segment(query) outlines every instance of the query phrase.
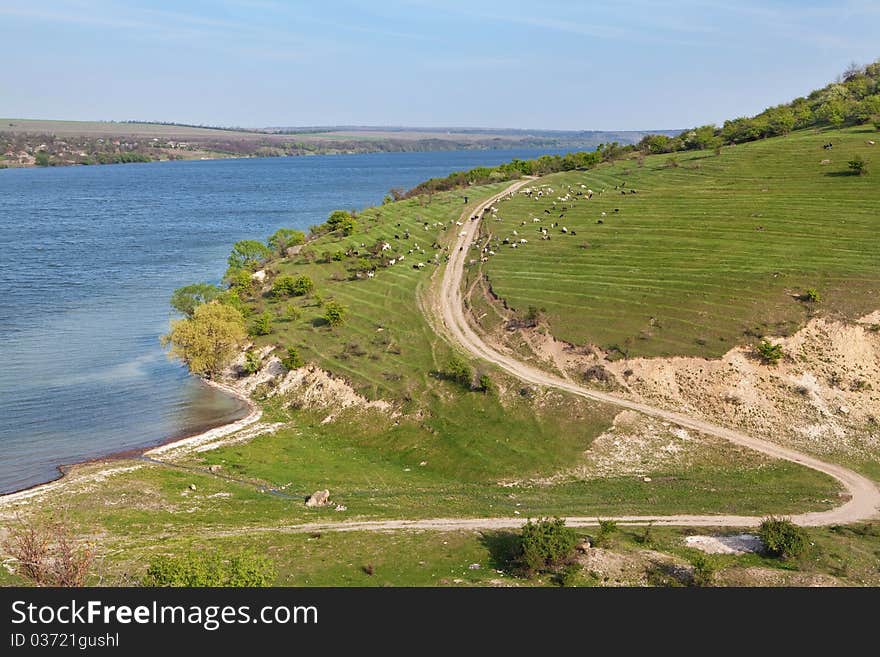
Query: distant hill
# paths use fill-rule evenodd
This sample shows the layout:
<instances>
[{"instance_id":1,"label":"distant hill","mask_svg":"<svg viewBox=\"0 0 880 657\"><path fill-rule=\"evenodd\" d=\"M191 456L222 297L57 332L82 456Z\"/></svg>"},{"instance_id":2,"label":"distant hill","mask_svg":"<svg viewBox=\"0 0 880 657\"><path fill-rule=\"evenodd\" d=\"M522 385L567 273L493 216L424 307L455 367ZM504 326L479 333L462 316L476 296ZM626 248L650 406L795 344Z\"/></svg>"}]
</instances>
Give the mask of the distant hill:
<instances>
[{"instance_id":1,"label":"distant hill","mask_svg":"<svg viewBox=\"0 0 880 657\"><path fill-rule=\"evenodd\" d=\"M676 135L678 130L644 131L567 131L506 129L331 126L250 129L132 121L112 122L54 121L19 119L0 119L0 168L42 165L53 166L147 161L177 159L207 159L229 157L260 157L346 153L507 149L515 148L592 150L602 143L634 144L649 134Z\"/></svg>"}]
</instances>

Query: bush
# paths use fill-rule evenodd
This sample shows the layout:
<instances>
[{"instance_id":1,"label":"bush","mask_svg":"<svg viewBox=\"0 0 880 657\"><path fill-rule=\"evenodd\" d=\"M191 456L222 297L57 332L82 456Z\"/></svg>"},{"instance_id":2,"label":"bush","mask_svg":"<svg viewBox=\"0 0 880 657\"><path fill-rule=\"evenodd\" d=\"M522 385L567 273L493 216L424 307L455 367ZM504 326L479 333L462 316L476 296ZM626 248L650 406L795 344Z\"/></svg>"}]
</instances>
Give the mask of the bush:
<instances>
[{"instance_id":1,"label":"bush","mask_svg":"<svg viewBox=\"0 0 880 657\"><path fill-rule=\"evenodd\" d=\"M771 343L768 339L763 339L756 347L756 352L765 364L775 365L785 356L781 345Z\"/></svg>"},{"instance_id":2,"label":"bush","mask_svg":"<svg viewBox=\"0 0 880 657\"><path fill-rule=\"evenodd\" d=\"M854 175L863 175L867 174L867 162L860 156L855 156L852 160L848 161L848 167L850 171Z\"/></svg>"},{"instance_id":3,"label":"bush","mask_svg":"<svg viewBox=\"0 0 880 657\"><path fill-rule=\"evenodd\" d=\"M261 365L261 360L257 352L252 349L248 349L245 354L245 359L243 367L243 371L248 375L256 373L259 369Z\"/></svg>"},{"instance_id":4,"label":"bush","mask_svg":"<svg viewBox=\"0 0 880 657\"><path fill-rule=\"evenodd\" d=\"M147 587L264 587L273 585L276 575L274 566L266 557L245 553L225 558L215 553L187 553L176 557L164 556L155 557L150 563L141 585Z\"/></svg>"},{"instance_id":5,"label":"bush","mask_svg":"<svg viewBox=\"0 0 880 657\"><path fill-rule=\"evenodd\" d=\"M303 366L304 362L296 347L288 347L286 356L281 361L282 365L288 370L294 370Z\"/></svg>"},{"instance_id":6,"label":"bush","mask_svg":"<svg viewBox=\"0 0 880 657\"><path fill-rule=\"evenodd\" d=\"M808 288L801 297L802 300L814 303L817 303L821 301L821 296L819 292L814 288Z\"/></svg>"},{"instance_id":7,"label":"bush","mask_svg":"<svg viewBox=\"0 0 880 657\"><path fill-rule=\"evenodd\" d=\"M565 521L560 518L545 518L534 522L529 520L522 530L520 539L518 563L528 577L541 572L550 572L570 562L574 554L578 539L574 530L565 526Z\"/></svg>"},{"instance_id":8,"label":"bush","mask_svg":"<svg viewBox=\"0 0 880 657\"><path fill-rule=\"evenodd\" d=\"M770 516L761 523L758 534L764 544L768 554L784 560L795 559L803 555L809 547L809 538L805 530L786 519L779 519Z\"/></svg>"},{"instance_id":9,"label":"bush","mask_svg":"<svg viewBox=\"0 0 880 657\"><path fill-rule=\"evenodd\" d=\"M290 275L283 275L276 278L273 284L272 290L272 294L277 297L292 296L303 296L309 294L314 288L314 284L311 278L305 275L300 275L295 277Z\"/></svg>"},{"instance_id":10,"label":"bush","mask_svg":"<svg viewBox=\"0 0 880 657\"><path fill-rule=\"evenodd\" d=\"M463 360L457 356L453 356L448 363L445 374L448 379L457 383L470 389L472 384L473 376L473 372L469 365Z\"/></svg>"},{"instance_id":11,"label":"bush","mask_svg":"<svg viewBox=\"0 0 880 657\"><path fill-rule=\"evenodd\" d=\"M599 530L595 540L596 547L608 548L611 544L611 537L617 532L618 528L616 521L610 520L599 520Z\"/></svg>"},{"instance_id":12,"label":"bush","mask_svg":"<svg viewBox=\"0 0 880 657\"><path fill-rule=\"evenodd\" d=\"M270 334L272 330L272 315L267 311L265 311L255 319L251 329L251 334L255 336L264 336Z\"/></svg>"},{"instance_id":13,"label":"bush","mask_svg":"<svg viewBox=\"0 0 880 657\"><path fill-rule=\"evenodd\" d=\"M301 317L301 310L295 305L291 304L286 307L283 316L283 318L288 321L295 321Z\"/></svg>"},{"instance_id":14,"label":"bush","mask_svg":"<svg viewBox=\"0 0 880 657\"><path fill-rule=\"evenodd\" d=\"M343 305L333 299L324 303L324 319L330 326L335 327L340 326L344 324L347 311Z\"/></svg>"},{"instance_id":15,"label":"bush","mask_svg":"<svg viewBox=\"0 0 880 657\"><path fill-rule=\"evenodd\" d=\"M229 285L231 290L240 296L247 296L253 293L255 286L255 282L250 271L245 269L231 269L226 272L225 278Z\"/></svg>"},{"instance_id":16,"label":"bush","mask_svg":"<svg viewBox=\"0 0 880 657\"><path fill-rule=\"evenodd\" d=\"M264 261L271 256L271 252L269 248L261 242L254 240L241 240L234 244L233 249L228 258L228 264L230 268L237 269L252 269Z\"/></svg>"},{"instance_id":17,"label":"bush","mask_svg":"<svg viewBox=\"0 0 880 657\"><path fill-rule=\"evenodd\" d=\"M710 586L713 584L716 571L716 565L706 554L697 554L690 559L693 570L693 578L692 582L694 586L703 587Z\"/></svg>"},{"instance_id":18,"label":"bush","mask_svg":"<svg viewBox=\"0 0 880 657\"><path fill-rule=\"evenodd\" d=\"M74 539L71 531L65 522L50 521L43 524L24 522L15 527L9 526L7 535L2 544L5 551L14 558L13 568L18 575L39 586L76 587L84 586L88 572L95 555L94 547L86 543L79 543Z\"/></svg>"},{"instance_id":19,"label":"bush","mask_svg":"<svg viewBox=\"0 0 880 657\"><path fill-rule=\"evenodd\" d=\"M486 374L484 374L479 377L479 388L481 392L488 393L493 389L491 378Z\"/></svg>"},{"instance_id":20,"label":"bush","mask_svg":"<svg viewBox=\"0 0 880 657\"><path fill-rule=\"evenodd\" d=\"M305 235L302 231L286 228L279 228L268 240L268 245L276 251L279 255L283 255L286 249L293 246L304 244L305 240Z\"/></svg>"}]
</instances>

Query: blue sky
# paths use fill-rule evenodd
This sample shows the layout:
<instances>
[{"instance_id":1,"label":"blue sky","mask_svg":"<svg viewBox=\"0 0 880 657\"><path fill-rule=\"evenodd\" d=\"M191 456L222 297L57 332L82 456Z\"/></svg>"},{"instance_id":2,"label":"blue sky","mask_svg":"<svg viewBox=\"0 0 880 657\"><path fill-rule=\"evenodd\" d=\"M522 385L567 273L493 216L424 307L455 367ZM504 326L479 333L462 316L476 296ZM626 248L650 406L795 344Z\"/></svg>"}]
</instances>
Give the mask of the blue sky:
<instances>
[{"instance_id":1,"label":"blue sky","mask_svg":"<svg viewBox=\"0 0 880 657\"><path fill-rule=\"evenodd\" d=\"M863 63L880 59L880 0L763 2L727 0L576 2L419 0L292 2L269 0L114 2L107 0L0 0L0 37L5 62L0 67L0 116L27 118L160 120L253 127L274 125L352 125L465 126L572 129L650 129L687 127L752 113L803 94L830 81L852 61Z\"/></svg>"}]
</instances>

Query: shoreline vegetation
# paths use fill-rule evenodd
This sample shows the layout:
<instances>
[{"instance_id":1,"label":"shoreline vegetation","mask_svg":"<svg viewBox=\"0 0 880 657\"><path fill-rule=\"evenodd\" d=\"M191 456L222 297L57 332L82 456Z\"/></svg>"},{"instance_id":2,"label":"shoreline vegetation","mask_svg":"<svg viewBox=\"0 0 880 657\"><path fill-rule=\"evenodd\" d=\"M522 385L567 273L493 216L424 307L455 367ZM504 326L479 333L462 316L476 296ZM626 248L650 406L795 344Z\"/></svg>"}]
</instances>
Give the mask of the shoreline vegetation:
<instances>
[{"instance_id":1,"label":"shoreline vegetation","mask_svg":"<svg viewBox=\"0 0 880 657\"><path fill-rule=\"evenodd\" d=\"M604 142L634 143L648 134L677 134L675 130L647 131L552 131L338 127L316 128L275 128L256 130L132 122L86 122L44 121L0 118L0 169L9 168L88 165L181 160L282 157L317 155L439 151L531 149L538 150L589 150Z\"/></svg>"}]
</instances>

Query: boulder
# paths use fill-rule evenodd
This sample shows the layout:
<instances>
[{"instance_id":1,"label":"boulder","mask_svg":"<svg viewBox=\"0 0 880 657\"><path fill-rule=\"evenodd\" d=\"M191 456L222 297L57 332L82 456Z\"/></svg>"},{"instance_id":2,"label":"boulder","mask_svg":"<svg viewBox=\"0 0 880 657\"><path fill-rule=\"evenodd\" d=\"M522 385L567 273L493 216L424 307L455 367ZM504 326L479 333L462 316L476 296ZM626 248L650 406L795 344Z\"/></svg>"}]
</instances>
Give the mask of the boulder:
<instances>
[{"instance_id":1,"label":"boulder","mask_svg":"<svg viewBox=\"0 0 880 657\"><path fill-rule=\"evenodd\" d=\"M317 507L322 507L330 505L331 503L329 498L330 496L329 490L318 490L306 499L305 505L310 508Z\"/></svg>"}]
</instances>

